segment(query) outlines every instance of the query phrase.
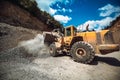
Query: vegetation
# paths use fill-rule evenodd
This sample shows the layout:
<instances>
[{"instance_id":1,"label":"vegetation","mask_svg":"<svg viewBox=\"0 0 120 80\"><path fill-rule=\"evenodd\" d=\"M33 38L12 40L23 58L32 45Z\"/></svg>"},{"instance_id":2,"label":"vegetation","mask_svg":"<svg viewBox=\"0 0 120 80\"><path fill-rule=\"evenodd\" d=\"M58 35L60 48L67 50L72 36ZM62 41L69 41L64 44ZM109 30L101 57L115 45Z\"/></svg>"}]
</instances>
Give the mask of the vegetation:
<instances>
[{"instance_id":1,"label":"vegetation","mask_svg":"<svg viewBox=\"0 0 120 80\"><path fill-rule=\"evenodd\" d=\"M52 16L45 11L40 10L37 6L37 4L35 0L5 0L11 2L15 4L28 11L29 13L30 11L30 14L37 18L45 24L49 26L47 27L53 28L51 29L60 28L61 31L63 29L63 25L61 24L59 23L61 22L56 21Z\"/></svg>"}]
</instances>

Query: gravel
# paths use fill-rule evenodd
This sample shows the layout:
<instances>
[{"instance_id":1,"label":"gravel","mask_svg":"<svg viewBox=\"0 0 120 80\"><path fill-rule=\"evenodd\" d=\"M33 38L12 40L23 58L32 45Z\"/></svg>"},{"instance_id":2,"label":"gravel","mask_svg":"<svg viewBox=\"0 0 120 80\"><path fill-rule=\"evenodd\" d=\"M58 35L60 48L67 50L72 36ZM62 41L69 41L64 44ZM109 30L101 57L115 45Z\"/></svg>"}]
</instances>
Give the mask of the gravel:
<instances>
[{"instance_id":1,"label":"gravel","mask_svg":"<svg viewBox=\"0 0 120 80\"><path fill-rule=\"evenodd\" d=\"M99 55L96 56L94 61L90 64L85 64L74 62L69 56L65 55L66 56L52 57L50 56L47 51L47 48L41 48L40 53L39 51L37 55L34 55L30 53L28 53L27 49L26 49L22 46L23 47L19 46L5 51L0 52L0 80L119 80L120 78L120 56L120 52L116 52L106 55L103 56Z\"/></svg>"},{"instance_id":2,"label":"gravel","mask_svg":"<svg viewBox=\"0 0 120 80\"><path fill-rule=\"evenodd\" d=\"M96 55L95 59L94 60L91 64L86 64L78 63L73 61L70 56L66 55L62 55L57 57L51 57L48 53L48 49L43 43L43 36L40 34L39 34L33 39L32 39L25 41L20 42L16 47L2 51L0 53L0 80L119 80L120 78L120 51L111 53L106 55Z\"/></svg>"}]
</instances>

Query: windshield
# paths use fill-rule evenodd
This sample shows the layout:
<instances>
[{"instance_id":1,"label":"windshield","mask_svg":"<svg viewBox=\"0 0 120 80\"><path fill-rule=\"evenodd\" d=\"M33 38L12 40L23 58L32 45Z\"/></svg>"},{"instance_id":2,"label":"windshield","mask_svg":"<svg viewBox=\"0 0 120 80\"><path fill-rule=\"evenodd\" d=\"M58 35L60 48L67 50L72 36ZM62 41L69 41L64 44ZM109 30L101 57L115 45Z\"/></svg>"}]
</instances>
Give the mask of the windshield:
<instances>
[{"instance_id":1,"label":"windshield","mask_svg":"<svg viewBox=\"0 0 120 80\"><path fill-rule=\"evenodd\" d=\"M71 31L69 27L67 30L66 28L66 36L71 36Z\"/></svg>"}]
</instances>

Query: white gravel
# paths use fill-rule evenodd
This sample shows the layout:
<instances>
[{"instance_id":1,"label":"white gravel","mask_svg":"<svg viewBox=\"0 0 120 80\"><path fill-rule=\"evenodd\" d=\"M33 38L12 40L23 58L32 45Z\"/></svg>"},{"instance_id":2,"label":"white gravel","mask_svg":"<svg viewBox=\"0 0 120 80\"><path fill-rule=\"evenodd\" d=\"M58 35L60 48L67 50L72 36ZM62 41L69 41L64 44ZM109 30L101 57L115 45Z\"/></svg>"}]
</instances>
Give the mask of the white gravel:
<instances>
[{"instance_id":1,"label":"white gravel","mask_svg":"<svg viewBox=\"0 0 120 80\"><path fill-rule=\"evenodd\" d=\"M105 55L97 55L94 60L91 64L84 64L75 62L69 57L71 56L66 56L52 57L48 54L47 49L45 46L38 46L37 49L32 49L32 54L28 52L31 51L27 48L24 47L27 46L32 43L29 43L28 40L26 45L19 46L12 49L7 50L2 52L0 52L0 80L120 80L120 52L115 52ZM32 44L34 43L39 44L39 42L33 39L29 41L33 41ZM36 51L34 55L34 50L37 50L38 55L37 53L36 55ZM29 47L31 48L30 45Z\"/></svg>"}]
</instances>

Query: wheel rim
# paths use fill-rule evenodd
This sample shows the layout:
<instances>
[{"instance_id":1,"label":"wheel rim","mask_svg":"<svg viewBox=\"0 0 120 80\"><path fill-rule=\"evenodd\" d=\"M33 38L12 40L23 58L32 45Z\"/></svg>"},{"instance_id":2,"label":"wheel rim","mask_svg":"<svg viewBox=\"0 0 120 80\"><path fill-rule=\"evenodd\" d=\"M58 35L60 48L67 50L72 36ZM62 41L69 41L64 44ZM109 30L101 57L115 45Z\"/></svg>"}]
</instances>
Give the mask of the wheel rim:
<instances>
[{"instance_id":1,"label":"wheel rim","mask_svg":"<svg viewBox=\"0 0 120 80\"><path fill-rule=\"evenodd\" d=\"M86 55L86 51L82 48L78 48L76 51L76 55L81 58L82 57Z\"/></svg>"},{"instance_id":2,"label":"wheel rim","mask_svg":"<svg viewBox=\"0 0 120 80\"><path fill-rule=\"evenodd\" d=\"M53 48L50 48L50 53L53 53Z\"/></svg>"}]
</instances>

